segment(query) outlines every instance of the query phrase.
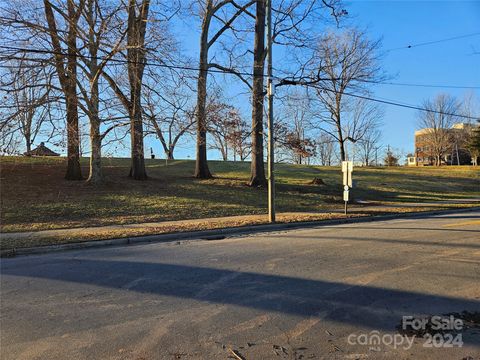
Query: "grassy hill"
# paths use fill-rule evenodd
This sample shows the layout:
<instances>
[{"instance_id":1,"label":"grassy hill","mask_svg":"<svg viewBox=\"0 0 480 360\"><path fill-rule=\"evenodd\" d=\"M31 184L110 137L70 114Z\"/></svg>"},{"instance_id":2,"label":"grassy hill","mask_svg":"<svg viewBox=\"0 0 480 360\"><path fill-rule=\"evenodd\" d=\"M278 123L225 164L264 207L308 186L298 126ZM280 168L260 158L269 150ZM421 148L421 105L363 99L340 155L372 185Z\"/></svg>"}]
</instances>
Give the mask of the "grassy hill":
<instances>
[{"instance_id":1,"label":"grassy hill","mask_svg":"<svg viewBox=\"0 0 480 360\"><path fill-rule=\"evenodd\" d=\"M65 158L42 158L2 157L1 162L1 214L2 232L26 231L46 229L191 219L237 215L266 214L267 190L252 188L245 185L248 179L250 163L212 161L209 166L216 178L209 180L192 179L194 162L189 160L175 160L166 165L164 160L146 160L147 172L151 179L143 182L134 181L128 178L129 159L107 158L103 160L106 183L98 188L81 182L68 182L63 179L65 164ZM472 167L366 168L356 167L353 176L358 185L352 191L355 199L390 205L403 202L425 202L467 199L480 195L480 183L479 170ZM277 178L277 212L323 212L343 208L340 167L303 166L278 164L276 174ZM88 175L88 159L82 159L84 176ZM322 179L326 185L312 185L311 181L316 177Z\"/></svg>"}]
</instances>

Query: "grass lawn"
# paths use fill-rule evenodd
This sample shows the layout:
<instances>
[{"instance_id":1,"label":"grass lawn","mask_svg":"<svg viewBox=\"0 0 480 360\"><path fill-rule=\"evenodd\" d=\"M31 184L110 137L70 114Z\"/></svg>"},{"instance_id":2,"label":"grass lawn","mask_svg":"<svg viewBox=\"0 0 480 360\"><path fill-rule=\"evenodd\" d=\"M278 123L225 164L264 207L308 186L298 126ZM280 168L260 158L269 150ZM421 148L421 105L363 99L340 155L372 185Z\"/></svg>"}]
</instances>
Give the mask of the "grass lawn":
<instances>
[{"instance_id":1,"label":"grass lawn","mask_svg":"<svg viewBox=\"0 0 480 360\"><path fill-rule=\"evenodd\" d=\"M216 178L209 180L192 179L194 161L175 160L166 165L164 160L146 160L147 172L150 178L143 182L128 179L129 159L107 158L103 160L106 183L98 188L82 182L64 181L65 158L42 158L2 157L1 162L1 216L2 232L28 231L76 227L192 219L238 215L265 214L267 197L266 189L249 188L245 185L248 179L250 163L210 161L210 168ZM354 168L354 179L358 184L352 191L354 198L384 204L393 204L401 202L427 202L454 199L466 199L480 196L480 183L479 170L471 167L365 168ZM343 205L340 167L303 166L279 164L277 168L277 212L322 212L341 209ZM321 178L326 185L310 185L314 177ZM82 159L84 176L88 174L88 159Z\"/></svg>"}]
</instances>

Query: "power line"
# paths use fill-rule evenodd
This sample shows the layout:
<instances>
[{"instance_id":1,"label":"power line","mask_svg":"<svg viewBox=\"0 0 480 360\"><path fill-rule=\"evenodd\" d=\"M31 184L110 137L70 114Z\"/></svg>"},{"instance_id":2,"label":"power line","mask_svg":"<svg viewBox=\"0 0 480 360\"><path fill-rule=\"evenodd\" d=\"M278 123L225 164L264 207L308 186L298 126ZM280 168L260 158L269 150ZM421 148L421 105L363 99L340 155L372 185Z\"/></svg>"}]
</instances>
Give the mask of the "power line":
<instances>
[{"instance_id":1,"label":"power line","mask_svg":"<svg viewBox=\"0 0 480 360\"><path fill-rule=\"evenodd\" d=\"M57 55L68 56L67 53L53 51L51 50L46 50L26 48L13 47L0 45L0 48L8 50L31 52L32 53L44 54ZM200 68L191 66L181 65L176 65L164 63L151 62L143 62L144 65L149 66L161 67L180 70L199 71ZM235 74L245 76L254 76L250 73L234 70L236 69L231 69L231 71L216 69L209 68L207 72L216 73L222 73ZM121 59L111 58L107 61L122 64L137 64L137 61L133 61L126 59ZM48 60L46 59L32 58L9 56L8 59L17 60L38 61L42 62ZM91 60L99 60L103 61L106 58L100 57L86 56L77 54L77 56Z\"/></svg>"},{"instance_id":2,"label":"power line","mask_svg":"<svg viewBox=\"0 0 480 360\"><path fill-rule=\"evenodd\" d=\"M427 112L433 113L441 115L449 116L467 119L472 120L477 120L480 118L461 114L450 113L428 109L413 105L409 104L402 104L393 100L382 99L361 95L344 92L342 92L342 95L353 97L385 104L400 107L412 109ZM331 89L320 87L313 85L305 85L310 86L317 88L321 90L330 92L338 94L339 92Z\"/></svg>"},{"instance_id":3,"label":"power line","mask_svg":"<svg viewBox=\"0 0 480 360\"><path fill-rule=\"evenodd\" d=\"M386 52L389 52L398 50L407 49L424 46L440 43L445 42L471 37L472 37L480 35L480 32L475 32L477 33L473 33L461 35L453 37L436 40L404 46L390 49L386 50Z\"/></svg>"},{"instance_id":4,"label":"power line","mask_svg":"<svg viewBox=\"0 0 480 360\"><path fill-rule=\"evenodd\" d=\"M383 85L404 86L409 87L415 87L436 88L442 88L463 89L480 89L480 86L473 86L453 85L431 84L421 84L413 83L391 82L373 81L365 80L359 80L363 82L376 84Z\"/></svg>"},{"instance_id":5,"label":"power line","mask_svg":"<svg viewBox=\"0 0 480 360\"><path fill-rule=\"evenodd\" d=\"M470 89L480 89L480 86L447 85L433 84L402 83L396 82L375 81L363 79L355 79L356 81L373 84L399 86L416 87L439 88ZM67 56L68 54L60 52L56 52L51 50L46 50L6 46L0 45L0 48L11 50L45 54ZM172 69L194 71L199 71L201 68L190 66L153 62L145 62L145 65L150 66L162 67ZM226 70L209 68L207 72L225 74L231 74L251 77L254 75L249 72L239 71L235 69L231 69L231 71ZM10 56L9 59L16 60L37 61L42 62L48 59L42 59L29 57L29 58L21 56ZM108 60L122 65L127 64L134 64L137 62L124 59L120 59L112 58ZM104 58L100 57L86 56L82 55L80 56L87 59L104 60ZM15 66L9 65L0 65L0 67L9 68L16 68ZM272 76L277 80L281 80L285 78L277 76ZM331 80L329 79L318 79L321 80Z\"/></svg>"},{"instance_id":6,"label":"power line","mask_svg":"<svg viewBox=\"0 0 480 360\"><path fill-rule=\"evenodd\" d=\"M465 115L441 112L424 108L409 104L402 104L397 101L380 99L361 95L343 92L343 95L349 96L394 106L451 116L473 120L477 120L478 118ZM69 54L47 50L12 47L0 45L0 48L11 50L20 51L67 56ZM334 92L336 91L319 86L318 82L332 80L327 78L325 79L317 79L313 82L292 81L288 80L284 84L309 86L326 91ZM195 71L199 71L201 68L179 65L174 65L163 63L158 63L146 62L145 65L155 66L173 69L177 69ZM234 70L231 71L219 69L210 69L209 67L208 72L227 74L232 74L253 77L252 73L242 72ZM113 61L119 63L126 64L131 63L135 64L137 62L126 59L116 59L112 58L107 61ZM47 60L45 59L17 57L18 60L41 61ZM383 82L363 80L358 80L359 81L376 84L381 84ZM103 60L105 58L97 57L87 57L83 56L85 58ZM287 79L274 76L272 77L277 80L284 81ZM431 85L419 84L411 84L409 85L422 86L429 86ZM9 59L15 59L16 57L10 55ZM478 87L459 87L462 88L480 88ZM392 83L400 85L400 83Z\"/></svg>"}]
</instances>

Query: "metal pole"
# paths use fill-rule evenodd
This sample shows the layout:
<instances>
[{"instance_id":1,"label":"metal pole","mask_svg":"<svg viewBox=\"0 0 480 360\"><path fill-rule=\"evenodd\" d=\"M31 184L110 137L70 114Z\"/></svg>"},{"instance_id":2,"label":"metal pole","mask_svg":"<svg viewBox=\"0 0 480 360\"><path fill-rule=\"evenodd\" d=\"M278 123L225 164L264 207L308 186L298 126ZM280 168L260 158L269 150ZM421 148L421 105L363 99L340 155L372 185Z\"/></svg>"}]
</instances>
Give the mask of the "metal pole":
<instances>
[{"instance_id":1,"label":"metal pole","mask_svg":"<svg viewBox=\"0 0 480 360\"><path fill-rule=\"evenodd\" d=\"M273 106L274 88L272 76L272 0L266 0L267 34L267 82L268 104L268 199L269 221L273 223L275 220L275 191L274 168L274 151L273 128Z\"/></svg>"}]
</instances>

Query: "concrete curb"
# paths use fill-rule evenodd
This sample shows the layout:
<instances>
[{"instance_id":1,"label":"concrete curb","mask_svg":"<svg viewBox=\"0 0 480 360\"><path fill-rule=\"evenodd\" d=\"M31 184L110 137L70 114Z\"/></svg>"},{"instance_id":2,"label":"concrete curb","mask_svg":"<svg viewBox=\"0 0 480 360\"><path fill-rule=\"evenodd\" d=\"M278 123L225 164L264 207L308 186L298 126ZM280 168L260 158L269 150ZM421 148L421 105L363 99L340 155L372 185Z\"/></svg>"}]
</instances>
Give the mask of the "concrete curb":
<instances>
[{"instance_id":1,"label":"concrete curb","mask_svg":"<svg viewBox=\"0 0 480 360\"><path fill-rule=\"evenodd\" d=\"M151 235L102 240L96 240L56 245L50 245L35 247L1 250L0 257L13 257L80 249L85 249L112 246L116 246L157 242L169 242L181 240L195 239L202 240L219 240L231 235L241 235L255 233L260 233L302 228L320 227L325 226L388 220L400 218L415 218L466 212L479 211L480 207L445 210L440 210L394 214L326 220L271 224L253 225L240 226L198 231L170 233L165 234Z\"/></svg>"}]
</instances>

